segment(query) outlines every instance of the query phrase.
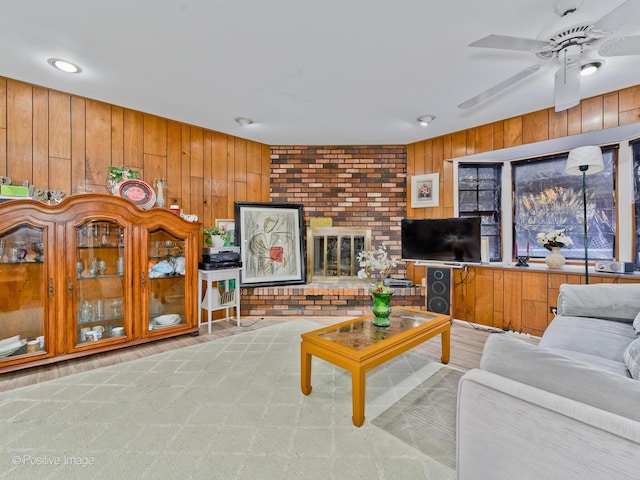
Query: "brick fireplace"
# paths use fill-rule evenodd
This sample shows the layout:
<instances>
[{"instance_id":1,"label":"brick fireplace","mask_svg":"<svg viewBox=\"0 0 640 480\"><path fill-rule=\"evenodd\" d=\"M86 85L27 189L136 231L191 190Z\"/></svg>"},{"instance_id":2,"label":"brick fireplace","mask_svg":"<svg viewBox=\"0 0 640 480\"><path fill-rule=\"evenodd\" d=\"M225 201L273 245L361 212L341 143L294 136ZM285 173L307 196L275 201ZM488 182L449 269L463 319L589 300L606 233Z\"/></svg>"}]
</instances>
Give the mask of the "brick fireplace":
<instances>
[{"instance_id":1,"label":"brick fireplace","mask_svg":"<svg viewBox=\"0 0 640 480\"><path fill-rule=\"evenodd\" d=\"M371 246L376 247L384 241L391 256L400 256L400 222L406 215L406 146L273 146L271 150L271 202L303 204L305 229L309 227L311 218L330 219L333 227L370 230ZM368 312L371 306L367 282L355 279L314 281L311 275L311 284L286 286L242 288L242 314L256 316L353 316ZM393 304L418 307L424 304L423 291L418 287L395 290ZM392 276L402 278L406 276L406 265L402 261Z\"/></svg>"},{"instance_id":2,"label":"brick fireplace","mask_svg":"<svg viewBox=\"0 0 640 480\"><path fill-rule=\"evenodd\" d=\"M343 284L357 280L359 268L357 257L360 253L371 248L371 229L340 227L311 227L306 229L307 282L312 283L324 281Z\"/></svg>"}]
</instances>

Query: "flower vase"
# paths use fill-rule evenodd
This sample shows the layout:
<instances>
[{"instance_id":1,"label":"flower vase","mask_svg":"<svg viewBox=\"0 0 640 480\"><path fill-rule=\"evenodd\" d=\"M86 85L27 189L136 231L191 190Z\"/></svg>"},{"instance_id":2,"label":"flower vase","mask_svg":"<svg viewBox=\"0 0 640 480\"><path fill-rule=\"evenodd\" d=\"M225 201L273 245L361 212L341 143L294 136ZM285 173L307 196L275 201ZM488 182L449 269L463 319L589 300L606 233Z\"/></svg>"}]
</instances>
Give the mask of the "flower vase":
<instances>
[{"instance_id":1,"label":"flower vase","mask_svg":"<svg viewBox=\"0 0 640 480\"><path fill-rule=\"evenodd\" d=\"M113 178L108 178L106 182L106 185L109 192L114 195L118 195L118 192L119 188L121 182L122 184L122 180L112 179Z\"/></svg>"},{"instance_id":2,"label":"flower vase","mask_svg":"<svg viewBox=\"0 0 640 480\"><path fill-rule=\"evenodd\" d=\"M564 256L560 254L560 247L551 247L551 253L545 258L545 262L547 266L551 269L560 269L564 266L566 261Z\"/></svg>"},{"instance_id":3,"label":"flower vase","mask_svg":"<svg viewBox=\"0 0 640 480\"><path fill-rule=\"evenodd\" d=\"M374 316L373 323L375 326L384 327L390 326L389 316L391 312L390 300L394 292L389 292L371 291L371 295L373 300L373 309L372 309Z\"/></svg>"},{"instance_id":4,"label":"flower vase","mask_svg":"<svg viewBox=\"0 0 640 480\"><path fill-rule=\"evenodd\" d=\"M210 235L211 243L214 248L220 248L225 246L225 242L224 238L220 235Z\"/></svg>"}]
</instances>

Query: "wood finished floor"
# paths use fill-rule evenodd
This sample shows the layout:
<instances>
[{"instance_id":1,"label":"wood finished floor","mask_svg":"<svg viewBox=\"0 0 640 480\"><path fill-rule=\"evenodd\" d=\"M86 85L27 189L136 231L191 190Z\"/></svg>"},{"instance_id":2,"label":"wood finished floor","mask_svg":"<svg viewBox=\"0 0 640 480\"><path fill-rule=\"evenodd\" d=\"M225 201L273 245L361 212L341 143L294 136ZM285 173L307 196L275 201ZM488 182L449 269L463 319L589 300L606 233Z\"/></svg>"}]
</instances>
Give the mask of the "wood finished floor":
<instances>
[{"instance_id":1,"label":"wood finished floor","mask_svg":"<svg viewBox=\"0 0 640 480\"><path fill-rule=\"evenodd\" d=\"M68 375L145 357L170 350L184 347L284 322L296 320L288 317L258 318L245 316L241 321L242 327L230 322L220 322L212 324L212 334L208 333L206 325L202 327L198 336L191 334L130 347L109 352L8 373L0 374L0 392L38 383ZM451 331L451 356L449 366L465 371L478 367L485 342L489 335L502 333L491 333L483 327L476 327L464 321L454 321ZM419 353L436 362L440 362L441 350L440 335L414 348L412 352ZM313 317L307 319L323 325L335 323L345 319L336 317L324 318ZM537 344L538 339L527 335L507 333Z\"/></svg>"}]
</instances>

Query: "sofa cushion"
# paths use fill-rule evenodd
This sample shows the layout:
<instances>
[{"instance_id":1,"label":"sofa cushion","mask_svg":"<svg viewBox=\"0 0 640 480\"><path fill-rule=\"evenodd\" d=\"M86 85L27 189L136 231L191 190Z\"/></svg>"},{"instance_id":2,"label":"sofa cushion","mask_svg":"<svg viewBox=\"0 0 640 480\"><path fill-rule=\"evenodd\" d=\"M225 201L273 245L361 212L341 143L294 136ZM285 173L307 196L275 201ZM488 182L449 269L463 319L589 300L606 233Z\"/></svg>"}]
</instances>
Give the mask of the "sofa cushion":
<instances>
[{"instance_id":1,"label":"sofa cushion","mask_svg":"<svg viewBox=\"0 0 640 480\"><path fill-rule=\"evenodd\" d=\"M636 380L640 380L640 337L630 344L624 353L624 362L632 378Z\"/></svg>"},{"instance_id":2,"label":"sofa cushion","mask_svg":"<svg viewBox=\"0 0 640 480\"><path fill-rule=\"evenodd\" d=\"M548 348L549 351L581 362L595 368L599 368L618 375L629 377L630 376L627 368L622 358L618 361L616 361L601 357L596 355L557 348Z\"/></svg>"},{"instance_id":3,"label":"sofa cushion","mask_svg":"<svg viewBox=\"0 0 640 480\"><path fill-rule=\"evenodd\" d=\"M623 363L623 354L628 345L636 338L632 324L594 318L560 315L554 318L545 331L540 341L540 347L551 349L559 349L575 351Z\"/></svg>"},{"instance_id":4,"label":"sofa cushion","mask_svg":"<svg viewBox=\"0 0 640 480\"><path fill-rule=\"evenodd\" d=\"M558 306L558 314L564 315L618 320L631 323L640 310L640 283L636 284L592 284L588 285L562 284L559 289Z\"/></svg>"},{"instance_id":5,"label":"sofa cushion","mask_svg":"<svg viewBox=\"0 0 640 480\"><path fill-rule=\"evenodd\" d=\"M640 411L637 407L637 400L640 396L640 383L623 375L615 375L598 368L593 368L583 363L506 335L495 334L488 337L481 360L480 368L528 385L635 420L640 422Z\"/></svg>"}]
</instances>

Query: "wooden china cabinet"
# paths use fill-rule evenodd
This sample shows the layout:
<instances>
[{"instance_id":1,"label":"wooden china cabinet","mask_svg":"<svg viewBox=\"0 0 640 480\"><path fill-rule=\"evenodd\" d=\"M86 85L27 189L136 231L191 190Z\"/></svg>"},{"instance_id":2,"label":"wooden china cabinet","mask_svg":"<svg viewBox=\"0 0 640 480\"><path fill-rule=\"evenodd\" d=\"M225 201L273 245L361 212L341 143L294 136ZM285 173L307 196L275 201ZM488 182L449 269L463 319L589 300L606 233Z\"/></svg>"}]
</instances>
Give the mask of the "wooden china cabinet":
<instances>
[{"instance_id":1,"label":"wooden china cabinet","mask_svg":"<svg viewBox=\"0 0 640 480\"><path fill-rule=\"evenodd\" d=\"M186 221L168 210L157 208L142 210L128 200L114 195L86 194L71 197L56 205L48 205L32 200L11 200L0 204L0 373L82 356L187 333L197 333L197 265L200 224Z\"/></svg>"}]
</instances>

